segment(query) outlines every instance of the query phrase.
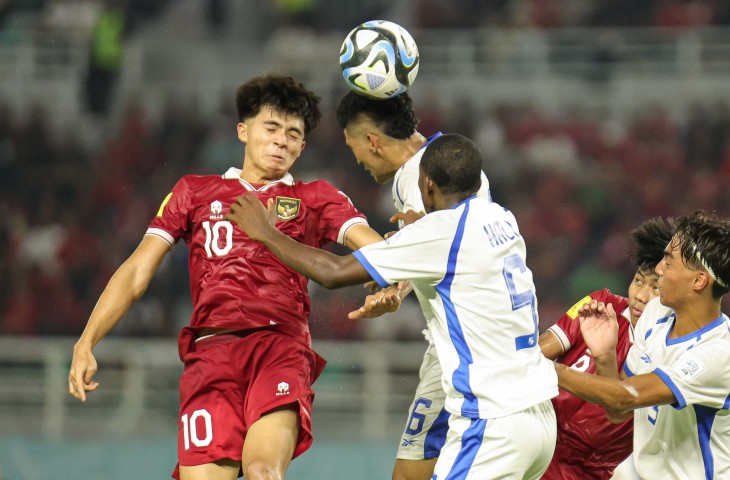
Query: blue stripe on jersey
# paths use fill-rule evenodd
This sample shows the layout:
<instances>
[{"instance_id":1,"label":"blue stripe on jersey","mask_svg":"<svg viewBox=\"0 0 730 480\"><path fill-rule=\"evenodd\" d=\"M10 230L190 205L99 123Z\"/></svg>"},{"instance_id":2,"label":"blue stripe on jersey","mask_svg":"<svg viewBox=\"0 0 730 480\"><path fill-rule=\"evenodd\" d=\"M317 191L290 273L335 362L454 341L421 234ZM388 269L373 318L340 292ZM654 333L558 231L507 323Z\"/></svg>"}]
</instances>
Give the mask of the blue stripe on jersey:
<instances>
[{"instance_id":1,"label":"blue stripe on jersey","mask_svg":"<svg viewBox=\"0 0 730 480\"><path fill-rule=\"evenodd\" d=\"M449 472L443 480L462 480L467 478L468 474L480 447L482 446L484 433L487 423L487 419L472 419L470 425L463 434L461 438L461 448L454 461Z\"/></svg>"},{"instance_id":2,"label":"blue stripe on jersey","mask_svg":"<svg viewBox=\"0 0 730 480\"><path fill-rule=\"evenodd\" d=\"M354 251L353 255L365 269L370 275L380 286L384 288L390 285L377 271L367 260L364 256L360 251Z\"/></svg>"},{"instance_id":3,"label":"blue stripe on jersey","mask_svg":"<svg viewBox=\"0 0 730 480\"><path fill-rule=\"evenodd\" d=\"M694 405L695 414L697 423L698 439L705 470L705 476L706 480L713 480L714 476L714 459L710 443L710 439L712 430L712 426L718 409L713 408L701 405Z\"/></svg>"},{"instance_id":4,"label":"blue stripe on jersey","mask_svg":"<svg viewBox=\"0 0 730 480\"><path fill-rule=\"evenodd\" d=\"M465 224L469 210L469 204L467 200L464 204L464 210L459 221L450 250L447 264L446 273L442 281L436 286L436 290L442 300L444 307L449 335L459 358L459 365L452 375L452 382L455 389L464 396L464 402L461 411L462 416L469 417L479 414L478 402L470 386L469 375L469 367L473 362L472 356L464 336L455 308L451 299L451 287L454 279L460 245L464 234Z\"/></svg>"},{"instance_id":5,"label":"blue stripe on jersey","mask_svg":"<svg viewBox=\"0 0 730 480\"><path fill-rule=\"evenodd\" d=\"M434 140L439 137L443 135L442 132L438 132L433 135L427 138L427 141L418 149L420 150L425 148ZM401 205L405 206L402 198L400 193L399 184L400 176L395 183L395 190L396 196ZM402 165L400 169L404 169ZM491 192L490 194L490 201L491 199Z\"/></svg>"},{"instance_id":6,"label":"blue stripe on jersey","mask_svg":"<svg viewBox=\"0 0 730 480\"><path fill-rule=\"evenodd\" d=\"M730 409L730 394L729 394L723 406L723 409Z\"/></svg>"},{"instance_id":7,"label":"blue stripe on jersey","mask_svg":"<svg viewBox=\"0 0 730 480\"><path fill-rule=\"evenodd\" d=\"M687 403L681 392L677 386L672 380L667 373L666 373L659 368L656 368L653 372L668 386L673 393L677 401L671 405L676 409L682 409L686 407Z\"/></svg>"},{"instance_id":8,"label":"blue stripe on jersey","mask_svg":"<svg viewBox=\"0 0 730 480\"><path fill-rule=\"evenodd\" d=\"M631 377L635 375L630 369L627 363L624 363L624 367L623 368L625 373L627 377Z\"/></svg>"},{"instance_id":9,"label":"blue stripe on jersey","mask_svg":"<svg viewBox=\"0 0 730 480\"><path fill-rule=\"evenodd\" d=\"M655 326L664 323L666 323L672 315L670 315L670 316L658 319L655 323ZM648 329L645 335L644 339L646 340L651 334L653 330L653 327Z\"/></svg>"},{"instance_id":10,"label":"blue stripe on jersey","mask_svg":"<svg viewBox=\"0 0 730 480\"><path fill-rule=\"evenodd\" d=\"M448 430L448 422L450 415L448 411L444 408L442 409L429 430L424 441L424 459L430 459L438 457L445 443Z\"/></svg>"},{"instance_id":11,"label":"blue stripe on jersey","mask_svg":"<svg viewBox=\"0 0 730 480\"><path fill-rule=\"evenodd\" d=\"M701 335L721 325L725 324L725 320L724 315L720 314L722 315L708 324L697 330L681 337L676 338L672 339L669 336L673 328L668 330L666 340L666 345L672 345L688 341L693 339L697 341L701 340Z\"/></svg>"}]
</instances>

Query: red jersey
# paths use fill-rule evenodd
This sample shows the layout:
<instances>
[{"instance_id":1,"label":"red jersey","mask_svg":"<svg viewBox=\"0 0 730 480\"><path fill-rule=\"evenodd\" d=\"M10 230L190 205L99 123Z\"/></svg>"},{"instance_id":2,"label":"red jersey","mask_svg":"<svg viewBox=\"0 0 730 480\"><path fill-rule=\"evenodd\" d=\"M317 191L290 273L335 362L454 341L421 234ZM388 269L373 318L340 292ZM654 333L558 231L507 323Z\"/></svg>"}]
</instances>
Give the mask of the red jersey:
<instances>
[{"instance_id":1,"label":"red jersey","mask_svg":"<svg viewBox=\"0 0 730 480\"><path fill-rule=\"evenodd\" d=\"M365 217L355 209L347 196L325 181L295 182L290 174L276 181L257 187L241 179L239 169L231 168L222 176L214 175L204 176L188 175L181 178L164 200L156 216L151 222L146 234L158 236L172 245L182 238L188 246L191 294L194 308L190 325L194 329L209 327L232 329L273 328L309 340L308 318L310 305L307 289L307 279L285 265L262 244L251 240L239 227L223 219L234 199L245 192L253 192L266 206L268 199L274 199L278 216L276 228L297 241L318 248L332 241L344 243L347 229L356 224L367 224Z\"/></svg>"},{"instance_id":2,"label":"red jersey","mask_svg":"<svg viewBox=\"0 0 730 480\"><path fill-rule=\"evenodd\" d=\"M616 466L632 453L633 418L617 425L610 423L602 407L589 403L561 389L558 396L552 399L556 414L558 427L555 453L552 462L542 478L547 480L610 479ZM561 342L565 352L557 361L580 371L595 374L595 364L582 336L578 319L578 308L593 299L608 304L612 304L619 323L618 341L616 349L618 368L622 369L633 340L628 310L628 299L613 294L606 289L589 294L579 301L550 328Z\"/></svg>"}]
</instances>

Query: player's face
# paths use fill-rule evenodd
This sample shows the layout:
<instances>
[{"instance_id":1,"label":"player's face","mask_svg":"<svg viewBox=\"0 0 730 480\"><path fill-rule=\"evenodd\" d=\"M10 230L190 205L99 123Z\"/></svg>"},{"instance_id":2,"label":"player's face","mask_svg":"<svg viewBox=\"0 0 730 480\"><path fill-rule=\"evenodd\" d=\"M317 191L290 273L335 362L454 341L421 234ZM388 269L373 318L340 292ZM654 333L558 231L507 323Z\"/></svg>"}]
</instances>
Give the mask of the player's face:
<instances>
[{"instance_id":1,"label":"player's face","mask_svg":"<svg viewBox=\"0 0 730 480\"><path fill-rule=\"evenodd\" d=\"M671 308L676 308L681 305L692 295L693 289L693 282L697 272L692 270L686 266L681 254L681 241L675 236L665 249L663 259L657 266L655 270L659 277L658 282L660 293L661 303Z\"/></svg>"},{"instance_id":2,"label":"player's face","mask_svg":"<svg viewBox=\"0 0 730 480\"><path fill-rule=\"evenodd\" d=\"M238 124L238 138L246 145L242 177L253 183L263 183L279 179L287 173L304 148L304 123L301 118L280 112L268 106L264 106L256 116Z\"/></svg>"},{"instance_id":3,"label":"player's face","mask_svg":"<svg viewBox=\"0 0 730 480\"><path fill-rule=\"evenodd\" d=\"M357 163L370 173L377 183L382 184L387 182L392 179L395 173L377 152L377 145L373 143L372 136L365 131L361 125L354 125L349 125L344 130L345 142L353 153L356 159Z\"/></svg>"},{"instance_id":4,"label":"player's face","mask_svg":"<svg viewBox=\"0 0 730 480\"><path fill-rule=\"evenodd\" d=\"M630 317L631 325L635 325L642 313L647 303L652 299L659 296L658 277L656 273L649 270L642 270L637 270L631 283L628 289L628 294Z\"/></svg>"}]
</instances>

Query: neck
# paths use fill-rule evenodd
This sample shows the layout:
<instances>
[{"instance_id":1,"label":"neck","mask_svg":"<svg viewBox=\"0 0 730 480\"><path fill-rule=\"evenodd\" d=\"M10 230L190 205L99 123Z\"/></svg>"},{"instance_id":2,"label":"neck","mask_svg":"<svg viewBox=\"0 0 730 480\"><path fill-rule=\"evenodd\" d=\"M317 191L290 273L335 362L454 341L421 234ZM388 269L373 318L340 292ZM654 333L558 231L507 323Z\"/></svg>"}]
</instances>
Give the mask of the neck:
<instances>
[{"instance_id":1,"label":"neck","mask_svg":"<svg viewBox=\"0 0 730 480\"><path fill-rule=\"evenodd\" d=\"M240 178L251 184L258 184L260 185L279 180L285 176L287 172L283 174L268 172L250 168L246 169L246 164L245 161L241 171Z\"/></svg>"},{"instance_id":2,"label":"neck","mask_svg":"<svg viewBox=\"0 0 730 480\"><path fill-rule=\"evenodd\" d=\"M423 135L418 132L414 132L409 138L399 141L398 150L400 154L397 167L399 168L414 156L419 149L428 141Z\"/></svg>"},{"instance_id":3,"label":"neck","mask_svg":"<svg viewBox=\"0 0 730 480\"><path fill-rule=\"evenodd\" d=\"M720 303L719 299L711 301L693 302L695 304L690 304L679 306L675 308L676 322L671 334L670 338L677 338L691 333L705 326L715 320L721 315Z\"/></svg>"},{"instance_id":4,"label":"neck","mask_svg":"<svg viewBox=\"0 0 730 480\"><path fill-rule=\"evenodd\" d=\"M434 204L435 210L443 210L451 208L458 204L470 197L474 194L466 194L462 192L458 193L450 194L442 194L440 193L434 197Z\"/></svg>"}]
</instances>

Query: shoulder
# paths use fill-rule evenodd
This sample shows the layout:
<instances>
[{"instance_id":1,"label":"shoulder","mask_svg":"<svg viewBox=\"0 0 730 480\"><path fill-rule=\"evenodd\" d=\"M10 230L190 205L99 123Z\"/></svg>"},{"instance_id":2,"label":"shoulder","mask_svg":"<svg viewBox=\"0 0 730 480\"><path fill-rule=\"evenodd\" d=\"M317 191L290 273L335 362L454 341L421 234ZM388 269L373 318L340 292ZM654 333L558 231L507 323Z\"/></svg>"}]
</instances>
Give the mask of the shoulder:
<instances>
[{"instance_id":1,"label":"shoulder","mask_svg":"<svg viewBox=\"0 0 730 480\"><path fill-rule=\"evenodd\" d=\"M628 306L628 298L613 293L608 289L603 289L598 291L591 293L591 297L606 304L611 304L618 315L620 315L624 309Z\"/></svg>"},{"instance_id":2,"label":"shoulder","mask_svg":"<svg viewBox=\"0 0 730 480\"><path fill-rule=\"evenodd\" d=\"M190 189L198 189L214 184L219 184L230 180L225 179L222 175L200 175L190 174L182 177L178 180L177 185L186 187Z\"/></svg>"}]
</instances>

